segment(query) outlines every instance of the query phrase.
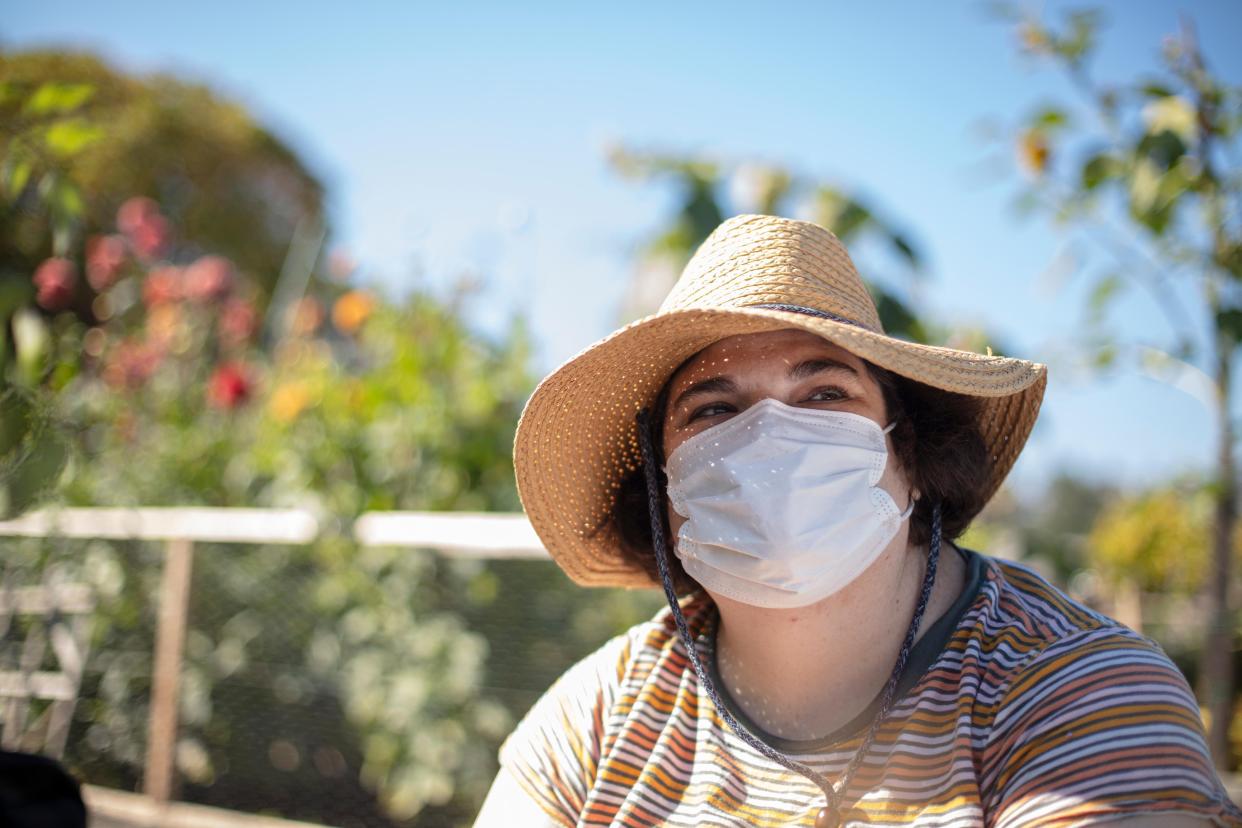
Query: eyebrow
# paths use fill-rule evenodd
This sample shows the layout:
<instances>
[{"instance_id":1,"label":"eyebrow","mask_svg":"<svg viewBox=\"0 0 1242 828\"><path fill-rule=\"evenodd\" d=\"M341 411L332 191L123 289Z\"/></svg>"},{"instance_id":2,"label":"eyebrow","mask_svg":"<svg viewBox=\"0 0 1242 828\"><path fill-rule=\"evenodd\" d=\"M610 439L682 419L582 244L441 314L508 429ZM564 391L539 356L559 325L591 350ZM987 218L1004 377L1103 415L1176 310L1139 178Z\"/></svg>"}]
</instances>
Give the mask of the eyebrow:
<instances>
[{"instance_id":1,"label":"eyebrow","mask_svg":"<svg viewBox=\"0 0 1242 828\"><path fill-rule=\"evenodd\" d=\"M672 407L674 410L681 407L695 397L721 393L725 394L738 392L737 385L731 378L721 375L702 380L690 386L678 396ZM848 364L828 358L815 358L802 361L791 367L788 373L790 380L801 381L823 372L846 372L857 377L859 372Z\"/></svg>"},{"instance_id":2,"label":"eyebrow","mask_svg":"<svg viewBox=\"0 0 1242 828\"><path fill-rule=\"evenodd\" d=\"M859 372L853 367L843 362L827 358L816 358L802 361L789 370L789 378L796 380L802 380L826 371L842 371L847 372L857 377Z\"/></svg>"}]
</instances>

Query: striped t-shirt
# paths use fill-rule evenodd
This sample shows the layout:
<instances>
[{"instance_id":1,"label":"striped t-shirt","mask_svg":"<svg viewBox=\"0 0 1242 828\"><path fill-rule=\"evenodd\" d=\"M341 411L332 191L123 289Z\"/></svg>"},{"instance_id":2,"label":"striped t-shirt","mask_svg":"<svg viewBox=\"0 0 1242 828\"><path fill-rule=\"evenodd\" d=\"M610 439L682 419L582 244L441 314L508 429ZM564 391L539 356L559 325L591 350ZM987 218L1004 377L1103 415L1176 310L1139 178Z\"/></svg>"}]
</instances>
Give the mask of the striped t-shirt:
<instances>
[{"instance_id":1,"label":"striped t-shirt","mask_svg":"<svg viewBox=\"0 0 1242 828\"><path fill-rule=\"evenodd\" d=\"M1073 601L1029 569L964 550L969 580L961 596L916 644L897 690L900 695L842 800L844 824L876 826L1069 826L1116 819L1125 815L1181 813L1209 817L1218 825L1242 825L1242 811L1229 801L1209 759L1197 704L1180 672L1155 642ZM810 826L825 800L816 785L756 752L723 723L692 669L667 609L610 641L566 672L533 707L500 749L500 762L555 821L566 826ZM766 734L745 718L713 674L716 686L731 712L766 742L835 780L858 748L876 705L836 733L815 741L793 741ZM684 612L705 664L714 670L713 644L718 615L713 601L699 593L683 601Z\"/></svg>"}]
</instances>

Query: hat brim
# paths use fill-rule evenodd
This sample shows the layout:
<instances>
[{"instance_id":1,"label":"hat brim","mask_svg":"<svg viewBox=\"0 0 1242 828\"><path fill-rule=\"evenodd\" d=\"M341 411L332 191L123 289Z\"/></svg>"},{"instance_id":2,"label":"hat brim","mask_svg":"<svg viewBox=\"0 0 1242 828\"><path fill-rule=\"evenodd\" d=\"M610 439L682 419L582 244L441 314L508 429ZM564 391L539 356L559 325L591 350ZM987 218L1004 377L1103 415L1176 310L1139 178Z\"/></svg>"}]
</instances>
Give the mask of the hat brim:
<instances>
[{"instance_id":1,"label":"hat brim","mask_svg":"<svg viewBox=\"0 0 1242 828\"><path fill-rule=\"evenodd\" d=\"M1029 361L909 342L845 323L791 311L756 308L688 308L660 313L635 321L580 352L543 380L528 400L518 425L514 447L514 466L519 495L532 525L551 556L573 581L586 586L657 587L648 574L620 552L621 541L610 518L616 493L623 478L640 465L635 414L650 405L672 372L687 358L716 341L734 335L795 328L811 332L880 367L931 387L981 398L979 427L993 463L984 499L990 498L1012 467L1036 420L1046 383L1046 366Z\"/></svg>"}]
</instances>

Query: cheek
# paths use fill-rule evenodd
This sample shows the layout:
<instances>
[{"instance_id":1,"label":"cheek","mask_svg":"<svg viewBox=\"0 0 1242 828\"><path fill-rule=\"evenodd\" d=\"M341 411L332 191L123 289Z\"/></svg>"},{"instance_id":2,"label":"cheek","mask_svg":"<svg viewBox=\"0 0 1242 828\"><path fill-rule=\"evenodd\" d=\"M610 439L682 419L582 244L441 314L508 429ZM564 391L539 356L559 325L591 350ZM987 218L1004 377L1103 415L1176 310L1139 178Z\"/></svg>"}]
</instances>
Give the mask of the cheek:
<instances>
[{"instance_id":1,"label":"cheek","mask_svg":"<svg viewBox=\"0 0 1242 828\"><path fill-rule=\"evenodd\" d=\"M889 493L897 504L903 508L907 501L910 487L909 479L904 472L890 446L890 450L884 472L881 477L878 485Z\"/></svg>"}]
</instances>

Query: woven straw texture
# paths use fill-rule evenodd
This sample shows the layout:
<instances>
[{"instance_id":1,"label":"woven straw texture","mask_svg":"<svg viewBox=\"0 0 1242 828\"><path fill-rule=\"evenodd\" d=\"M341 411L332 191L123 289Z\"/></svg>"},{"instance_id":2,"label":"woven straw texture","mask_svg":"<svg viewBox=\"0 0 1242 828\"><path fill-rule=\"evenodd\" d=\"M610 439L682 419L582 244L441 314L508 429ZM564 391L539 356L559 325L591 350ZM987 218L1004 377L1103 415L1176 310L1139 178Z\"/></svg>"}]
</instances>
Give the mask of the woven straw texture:
<instances>
[{"instance_id":1,"label":"woven straw texture","mask_svg":"<svg viewBox=\"0 0 1242 828\"><path fill-rule=\"evenodd\" d=\"M907 342L884 334L873 302L842 243L832 233L812 223L770 216L742 215L723 222L698 249L658 312L628 325L582 351L544 379L525 406L515 437L514 462L519 495L532 525L553 558L574 581L587 586L650 587L658 585L619 553L620 540L609 518L616 491L625 475L640 466L635 413L652 405L661 387L681 361L712 343L732 335L795 328L807 330L879 366L933 387L983 398L980 428L994 463L986 496L993 495L1014 463L1036 420L1046 382L1046 367L1038 363ZM752 307L773 303L797 305L852 320L853 325L796 312Z\"/></svg>"}]
</instances>

